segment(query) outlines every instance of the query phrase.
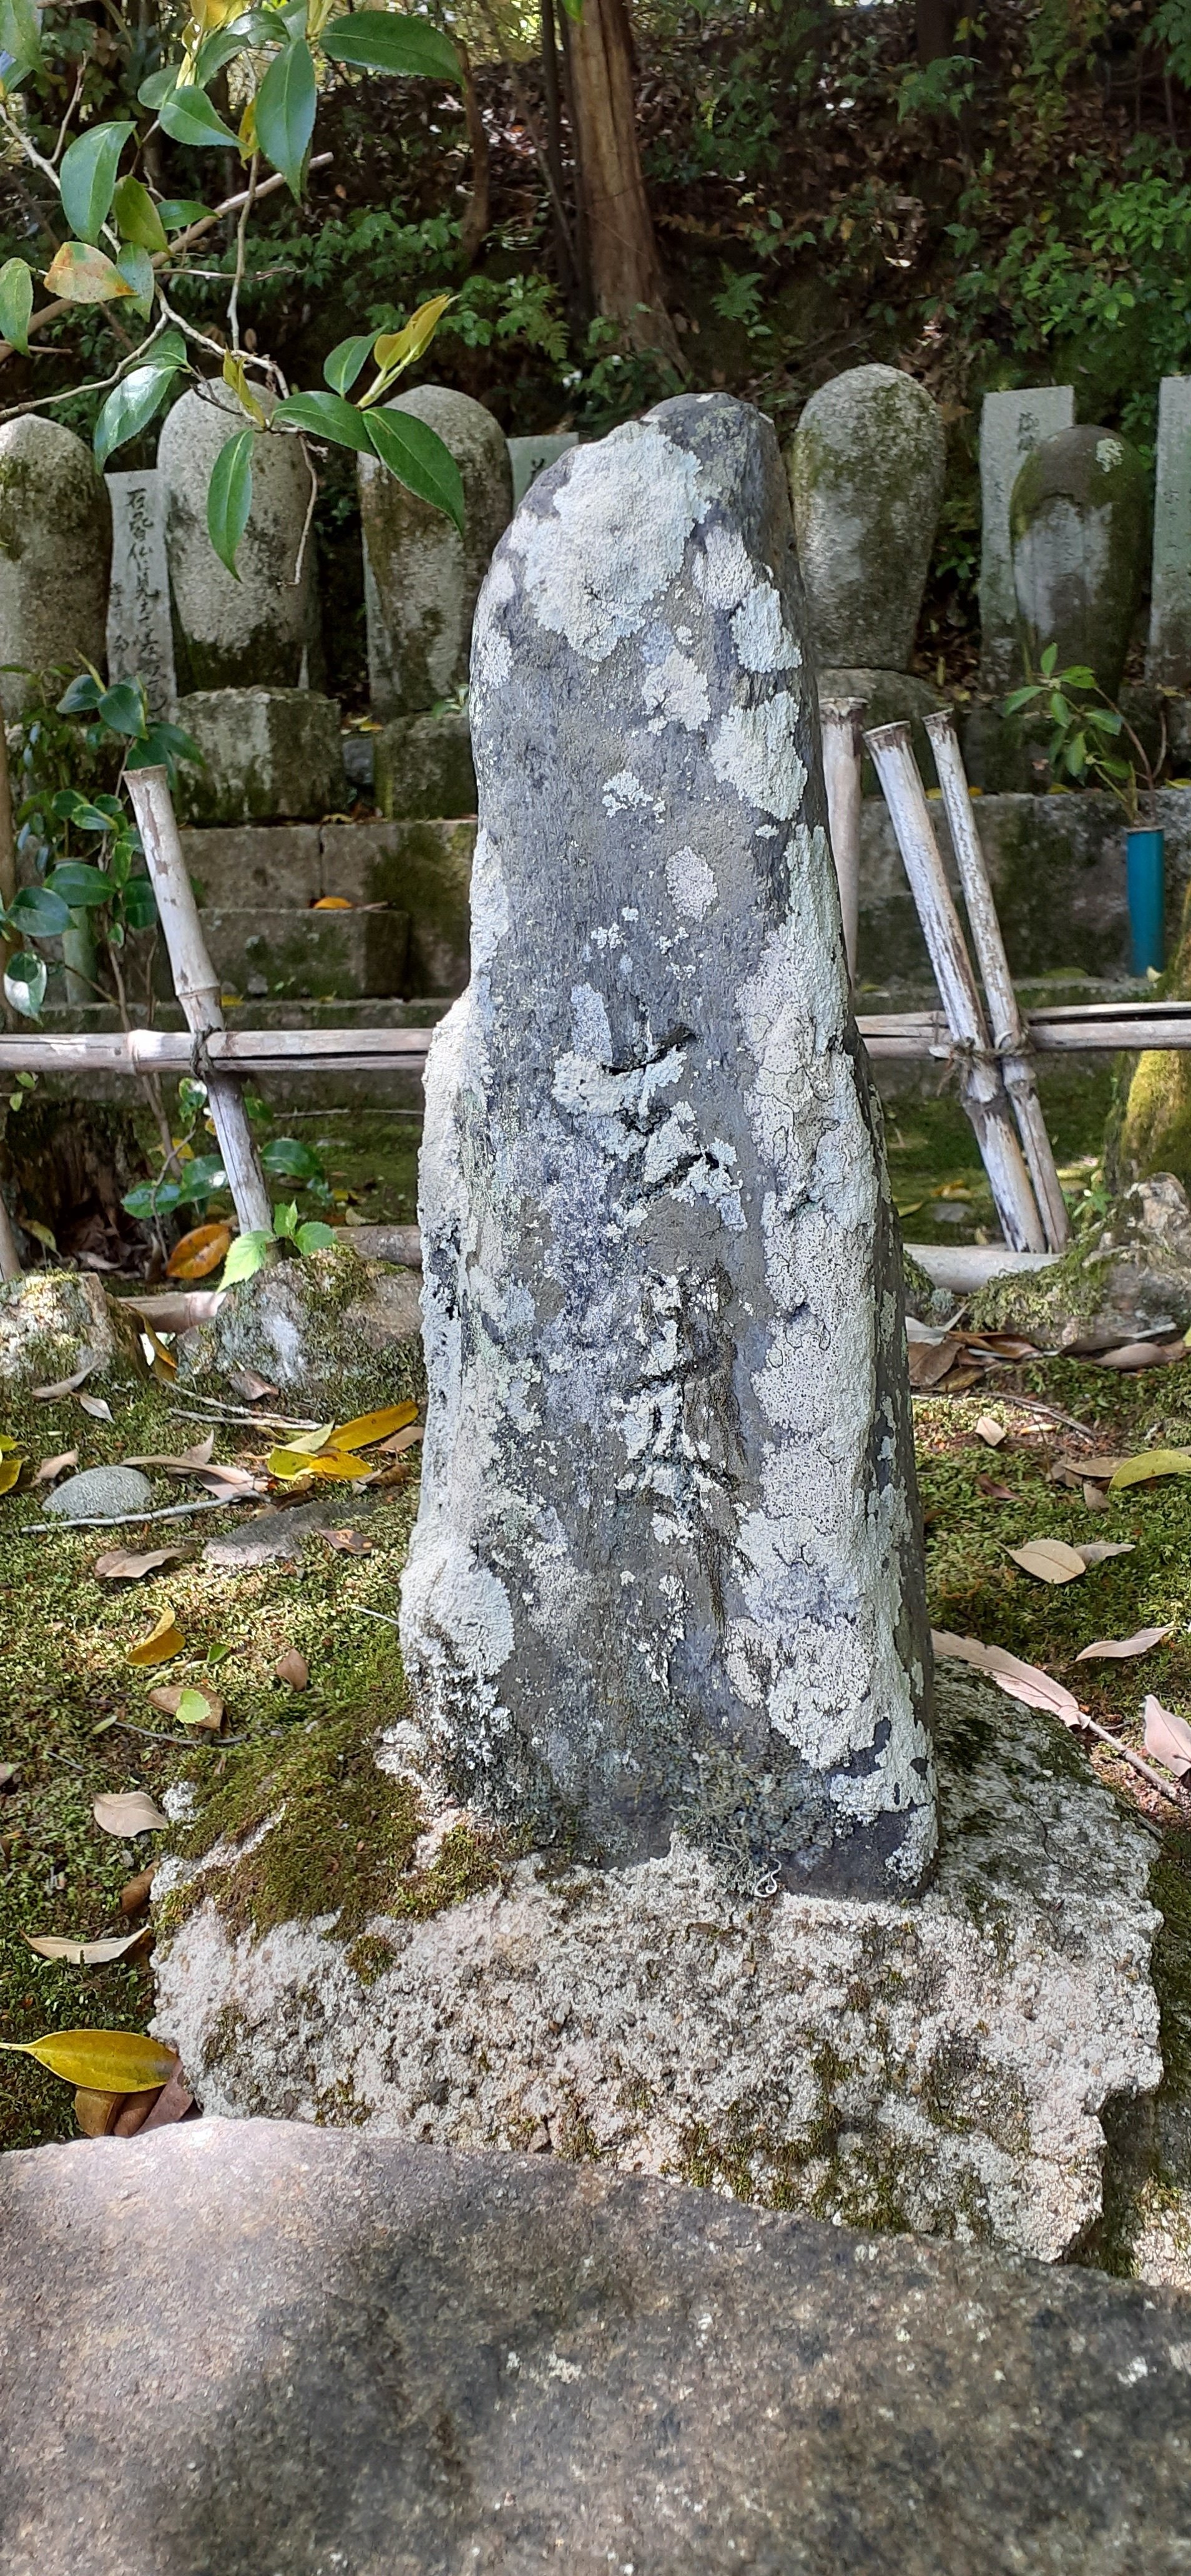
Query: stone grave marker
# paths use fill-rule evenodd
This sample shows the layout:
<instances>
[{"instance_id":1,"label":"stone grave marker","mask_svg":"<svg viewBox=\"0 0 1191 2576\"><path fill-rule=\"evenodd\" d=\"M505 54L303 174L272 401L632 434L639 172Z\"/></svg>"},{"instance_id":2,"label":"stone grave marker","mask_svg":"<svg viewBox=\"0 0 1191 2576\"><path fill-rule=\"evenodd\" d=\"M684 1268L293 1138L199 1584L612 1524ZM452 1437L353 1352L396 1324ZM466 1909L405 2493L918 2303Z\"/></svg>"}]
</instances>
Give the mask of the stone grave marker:
<instances>
[{"instance_id":1,"label":"stone grave marker","mask_svg":"<svg viewBox=\"0 0 1191 2576\"><path fill-rule=\"evenodd\" d=\"M465 500L465 530L462 538L445 515L407 491L372 458L359 457L358 470L363 535L370 686L373 713L382 720L426 711L466 684L475 603L496 544L513 511L513 490L507 440L492 414L465 394L438 384L425 384L396 399L389 408L427 422L450 449L461 469Z\"/></svg>"},{"instance_id":2,"label":"stone grave marker","mask_svg":"<svg viewBox=\"0 0 1191 2576\"><path fill-rule=\"evenodd\" d=\"M946 439L937 407L927 391L901 370L878 364L850 369L822 386L806 403L789 449L788 466L800 565L806 586L816 664L834 671L908 671L943 486Z\"/></svg>"},{"instance_id":3,"label":"stone grave marker","mask_svg":"<svg viewBox=\"0 0 1191 2576\"><path fill-rule=\"evenodd\" d=\"M1043 650L1055 644L1058 670L1075 665L1090 666L1105 694L1115 699L1143 589L1150 515L1147 472L1137 451L1118 433L1090 425L1063 431L1033 450L1020 470L1011 495L1010 526L1021 652L1028 668L1037 669Z\"/></svg>"},{"instance_id":4,"label":"stone grave marker","mask_svg":"<svg viewBox=\"0 0 1191 2576\"><path fill-rule=\"evenodd\" d=\"M182 395L167 417L159 440L158 467L162 485L178 686L182 694L246 687L283 689L307 685L315 612L314 549L307 543L299 582L295 575L310 495L309 477L297 439L258 437L254 443L252 506L233 577L216 556L207 532L206 505L211 473L220 450L245 421L233 393L216 380Z\"/></svg>"},{"instance_id":5,"label":"stone grave marker","mask_svg":"<svg viewBox=\"0 0 1191 2576\"><path fill-rule=\"evenodd\" d=\"M1150 617L1146 675L1149 685L1185 693L1191 690L1191 377L1164 377L1159 394Z\"/></svg>"},{"instance_id":6,"label":"stone grave marker","mask_svg":"<svg viewBox=\"0 0 1191 2576\"><path fill-rule=\"evenodd\" d=\"M513 490L513 506L517 509L534 479L578 443L578 432L569 431L545 435L513 437L508 442Z\"/></svg>"},{"instance_id":7,"label":"stone grave marker","mask_svg":"<svg viewBox=\"0 0 1191 2576\"><path fill-rule=\"evenodd\" d=\"M107 661L110 680L139 679L146 689L150 711L154 717L169 717L176 700L176 688L161 478L156 470L109 472L105 478L113 512L112 574L107 611Z\"/></svg>"},{"instance_id":8,"label":"stone grave marker","mask_svg":"<svg viewBox=\"0 0 1191 2576\"><path fill-rule=\"evenodd\" d=\"M879 1126L851 1017L805 650L807 625L774 433L746 406L715 396L684 398L556 465L535 487L499 549L476 616L472 705L482 817L472 882L472 981L431 1050L421 1188L430 1405L422 1502L402 1599L406 1667L458 1791L544 1841L569 1832L586 1852L622 1862L665 1851L677 1831L738 1878L872 1892L917 1886L934 1849L926 1642L896 1246Z\"/></svg>"},{"instance_id":9,"label":"stone grave marker","mask_svg":"<svg viewBox=\"0 0 1191 2576\"><path fill-rule=\"evenodd\" d=\"M0 427L0 664L22 666L0 673L0 702L10 722L39 694L38 674L84 658L103 669L106 646L106 615L112 548L111 505L88 448L73 432L33 413Z\"/></svg>"},{"instance_id":10,"label":"stone grave marker","mask_svg":"<svg viewBox=\"0 0 1191 2576\"><path fill-rule=\"evenodd\" d=\"M987 394L982 405L980 435L981 539L980 609L981 621L981 680L986 689L1007 691L1020 674L1009 521L1010 500L1016 477L1026 457L1044 440L1073 426L1074 398L1072 387L1052 385Z\"/></svg>"}]
</instances>

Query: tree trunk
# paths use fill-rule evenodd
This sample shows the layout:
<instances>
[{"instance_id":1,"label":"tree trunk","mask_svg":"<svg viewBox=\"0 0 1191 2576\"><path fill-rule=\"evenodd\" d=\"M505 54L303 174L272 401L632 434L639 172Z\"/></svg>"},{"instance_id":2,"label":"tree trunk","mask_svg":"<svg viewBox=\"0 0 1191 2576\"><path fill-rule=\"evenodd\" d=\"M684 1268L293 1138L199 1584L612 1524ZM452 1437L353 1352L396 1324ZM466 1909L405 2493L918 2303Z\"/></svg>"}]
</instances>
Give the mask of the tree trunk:
<instances>
[{"instance_id":1,"label":"tree trunk","mask_svg":"<svg viewBox=\"0 0 1191 2576\"><path fill-rule=\"evenodd\" d=\"M472 155L472 189L461 225L460 254L465 267L470 269L477 258L490 225L490 156L489 143L466 47L459 44L457 48L462 66L464 103L468 137Z\"/></svg>"},{"instance_id":2,"label":"tree trunk","mask_svg":"<svg viewBox=\"0 0 1191 2576\"><path fill-rule=\"evenodd\" d=\"M643 177L636 129L631 36L625 0L583 0L582 15L569 31L579 181L582 188L593 293L599 312L621 324L634 348L657 351L678 369L682 364L675 333L666 310L659 257Z\"/></svg>"},{"instance_id":3,"label":"tree trunk","mask_svg":"<svg viewBox=\"0 0 1191 2576\"><path fill-rule=\"evenodd\" d=\"M955 50L955 34L958 16L957 0L916 0L915 11L916 54L919 67L926 68L936 60L950 56Z\"/></svg>"}]
</instances>

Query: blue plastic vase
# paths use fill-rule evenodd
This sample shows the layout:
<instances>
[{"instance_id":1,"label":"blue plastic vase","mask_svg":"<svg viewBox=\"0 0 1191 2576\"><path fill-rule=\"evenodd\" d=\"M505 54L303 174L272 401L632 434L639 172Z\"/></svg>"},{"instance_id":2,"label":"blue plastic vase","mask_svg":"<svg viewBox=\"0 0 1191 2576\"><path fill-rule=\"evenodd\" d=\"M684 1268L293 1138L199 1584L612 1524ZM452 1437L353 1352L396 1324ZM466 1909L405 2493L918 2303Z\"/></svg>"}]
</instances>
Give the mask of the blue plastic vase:
<instances>
[{"instance_id":1,"label":"blue plastic vase","mask_svg":"<svg viewBox=\"0 0 1191 2576\"><path fill-rule=\"evenodd\" d=\"M1140 977L1152 969L1160 973L1164 965L1164 831L1151 829L1134 829L1126 834L1127 895L1131 950L1131 972Z\"/></svg>"}]
</instances>

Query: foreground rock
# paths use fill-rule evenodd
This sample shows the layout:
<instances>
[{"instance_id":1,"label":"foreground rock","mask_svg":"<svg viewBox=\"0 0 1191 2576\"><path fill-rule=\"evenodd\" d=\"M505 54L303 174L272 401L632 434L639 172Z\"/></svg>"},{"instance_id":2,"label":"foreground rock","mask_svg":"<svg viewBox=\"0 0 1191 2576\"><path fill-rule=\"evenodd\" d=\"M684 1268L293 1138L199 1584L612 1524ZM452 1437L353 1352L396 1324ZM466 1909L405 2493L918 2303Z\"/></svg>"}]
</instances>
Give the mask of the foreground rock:
<instances>
[{"instance_id":1,"label":"foreground rock","mask_svg":"<svg viewBox=\"0 0 1191 2576\"><path fill-rule=\"evenodd\" d=\"M178 1342L179 1383L214 1389L225 1385L233 1371L248 1369L265 1377L284 1395L327 1417L344 1421L350 1414L421 1393L423 1382L417 1276L384 1263L362 1261L347 1245L337 1245L297 1260L284 1261L233 1287L221 1300L216 1316L185 1333Z\"/></svg>"},{"instance_id":2,"label":"foreground rock","mask_svg":"<svg viewBox=\"0 0 1191 2576\"><path fill-rule=\"evenodd\" d=\"M969 1320L977 1331L1022 1331L1045 1349L1091 1355L1140 1341L1158 1341L1191 1331L1191 1211L1183 1185L1169 1172L1160 1172L1121 1193L1096 1231L1076 1243L1061 1261L1033 1274L995 1277L970 1301Z\"/></svg>"},{"instance_id":3,"label":"foreground rock","mask_svg":"<svg viewBox=\"0 0 1191 2576\"><path fill-rule=\"evenodd\" d=\"M936 1841L928 1720L929 1663L896 1237L877 1114L850 1004L804 650L806 626L781 457L770 424L726 395L683 398L560 461L534 485L497 551L476 615L471 706L481 817L472 882L472 981L431 1046L420 1189L429 1410L421 1505L402 1596L402 1653L429 1736L453 1791L528 1839L619 1864L664 1854L678 1836L745 1893L759 1881L897 1897L921 1883Z\"/></svg>"},{"instance_id":4,"label":"foreground rock","mask_svg":"<svg viewBox=\"0 0 1191 2576\"><path fill-rule=\"evenodd\" d=\"M722 2576L729 2567L796 2576L1184 2576L1191 2516L1191 2302L1089 2274L862 2236L726 2206L712 2196L520 2158L474 2159L279 2126L200 2123L125 2142L105 2139L6 2157L1 2181L7 2253L0 2293L6 2439L0 2482L5 2576L200 2576L456 2576L464 2568L511 2576L550 2564L574 2576Z\"/></svg>"},{"instance_id":5,"label":"foreground rock","mask_svg":"<svg viewBox=\"0 0 1191 2576\"><path fill-rule=\"evenodd\" d=\"M1161 2073L1149 1951L1158 1920L1146 1896L1153 1846L1056 1726L944 1663L939 1684L940 1863L932 1886L915 1901L862 1902L783 1893L769 1875L742 1898L704 1856L685 1848L633 1868L600 1871L502 1855L471 1817L436 1805L413 1767L414 1729L387 1730L369 1841L404 1830L407 1859L384 1906L361 1924L338 1877L338 1780L303 1786L292 1754L269 1799L254 1771L242 1833L215 1845L204 1862L165 1861L154 1879L155 1912L173 1943L158 1942L158 2028L180 2044L189 2078L209 2111L357 2122L437 2145L538 2148L730 2188L737 2196L851 2223L983 2239L1055 2260L1078 2248L1101 2213L1106 2142L1099 2115L1155 2088ZM278 1920L272 1889L294 1881L290 1851L318 1848L320 1811L329 1876L304 1869L305 1920Z\"/></svg>"},{"instance_id":6,"label":"foreground rock","mask_svg":"<svg viewBox=\"0 0 1191 2576\"><path fill-rule=\"evenodd\" d=\"M114 1368L129 1376L142 1374L136 1320L105 1294L101 1282L89 1273L34 1272L17 1281L0 1283L0 1382L14 1393L60 1382L86 1367L86 1383L99 1382Z\"/></svg>"}]
</instances>

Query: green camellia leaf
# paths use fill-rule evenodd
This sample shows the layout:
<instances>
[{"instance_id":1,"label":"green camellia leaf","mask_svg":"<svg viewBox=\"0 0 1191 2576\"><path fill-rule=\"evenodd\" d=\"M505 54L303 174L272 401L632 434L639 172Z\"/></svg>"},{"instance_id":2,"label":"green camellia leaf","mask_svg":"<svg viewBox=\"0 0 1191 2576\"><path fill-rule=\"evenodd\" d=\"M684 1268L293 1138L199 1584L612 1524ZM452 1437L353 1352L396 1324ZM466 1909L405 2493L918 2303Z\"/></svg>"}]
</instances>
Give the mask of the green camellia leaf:
<instances>
[{"instance_id":1,"label":"green camellia leaf","mask_svg":"<svg viewBox=\"0 0 1191 2576\"><path fill-rule=\"evenodd\" d=\"M11 1005L22 1017L37 1018L47 986L47 969L42 959L32 952L22 952L11 958L3 977L3 992Z\"/></svg>"},{"instance_id":2,"label":"green camellia leaf","mask_svg":"<svg viewBox=\"0 0 1191 2576\"><path fill-rule=\"evenodd\" d=\"M198 766L204 765L204 755L195 740L181 728L165 722L151 723L143 739L132 744L125 760L126 771L162 765L171 771L177 762Z\"/></svg>"},{"instance_id":3,"label":"green camellia leaf","mask_svg":"<svg viewBox=\"0 0 1191 2576\"><path fill-rule=\"evenodd\" d=\"M453 454L427 424L411 414L392 409L378 409L366 414L369 441L384 467L409 490L449 516L462 535L465 513L462 475Z\"/></svg>"},{"instance_id":4,"label":"green camellia leaf","mask_svg":"<svg viewBox=\"0 0 1191 2576\"><path fill-rule=\"evenodd\" d=\"M101 720L113 730L127 736L145 738L147 727L143 696L140 688L134 682L122 681L109 688L98 701L97 713Z\"/></svg>"},{"instance_id":5,"label":"green camellia leaf","mask_svg":"<svg viewBox=\"0 0 1191 2576\"><path fill-rule=\"evenodd\" d=\"M192 84L171 90L160 101L158 112L162 128L171 139L190 148L238 149L236 137L222 120L205 92Z\"/></svg>"},{"instance_id":6,"label":"green camellia leaf","mask_svg":"<svg viewBox=\"0 0 1191 2576\"><path fill-rule=\"evenodd\" d=\"M321 1165L317 1156L309 1147L297 1139L283 1137L274 1139L262 1147L260 1154L261 1167L272 1177L302 1180L321 1178Z\"/></svg>"},{"instance_id":7,"label":"green camellia leaf","mask_svg":"<svg viewBox=\"0 0 1191 2576\"><path fill-rule=\"evenodd\" d=\"M148 252L138 244L124 243L118 254L116 264L118 272L128 283L133 299L133 308L146 322L150 318L155 288L155 274L152 260Z\"/></svg>"},{"instance_id":8,"label":"green camellia leaf","mask_svg":"<svg viewBox=\"0 0 1191 2576\"><path fill-rule=\"evenodd\" d=\"M111 881L104 871L82 861L64 861L57 866L47 881L51 889L73 910L98 908L109 901L112 891Z\"/></svg>"},{"instance_id":9,"label":"green camellia leaf","mask_svg":"<svg viewBox=\"0 0 1191 2576\"><path fill-rule=\"evenodd\" d=\"M136 1218L144 1222L151 1222L155 1215L169 1213L179 1204L179 1189L176 1183L163 1180L156 1185L146 1182L137 1185L122 1198L121 1205Z\"/></svg>"},{"instance_id":10,"label":"green camellia leaf","mask_svg":"<svg viewBox=\"0 0 1191 2576\"><path fill-rule=\"evenodd\" d=\"M31 269L23 259L11 258L0 269L0 332L6 341L24 355L28 354L28 328L33 302L33 282Z\"/></svg>"},{"instance_id":11,"label":"green camellia leaf","mask_svg":"<svg viewBox=\"0 0 1191 2576\"><path fill-rule=\"evenodd\" d=\"M253 1276L266 1262L274 1237L264 1230L251 1230L237 1236L230 1247L219 1283L221 1287L228 1287Z\"/></svg>"},{"instance_id":12,"label":"green camellia leaf","mask_svg":"<svg viewBox=\"0 0 1191 2576\"><path fill-rule=\"evenodd\" d=\"M102 227L112 207L118 164L124 148L135 129L130 122L118 122L91 128L79 136L66 150L59 171L59 188L63 209L70 231L78 240L97 245Z\"/></svg>"},{"instance_id":13,"label":"green camellia leaf","mask_svg":"<svg viewBox=\"0 0 1191 2576\"><path fill-rule=\"evenodd\" d=\"M286 180L295 199L300 198L306 160L315 122L316 88L313 58L307 44L298 41L274 58L264 76L255 99L256 135L261 151Z\"/></svg>"},{"instance_id":14,"label":"green camellia leaf","mask_svg":"<svg viewBox=\"0 0 1191 2576\"><path fill-rule=\"evenodd\" d=\"M324 52L336 62L389 74L445 79L461 86L462 75L457 52L446 37L426 20L371 8L350 16L339 17L324 31L320 39Z\"/></svg>"},{"instance_id":15,"label":"green camellia leaf","mask_svg":"<svg viewBox=\"0 0 1191 2576\"><path fill-rule=\"evenodd\" d=\"M133 369L112 391L103 406L96 424L93 444L97 462L101 470L111 452L141 433L165 401L175 369L152 364Z\"/></svg>"},{"instance_id":16,"label":"green camellia leaf","mask_svg":"<svg viewBox=\"0 0 1191 2576\"><path fill-rule=\"evenodd\" d=\"M60 247L45 274L45 284L50 293L70 302L92 305L132 296L133 290L116 265L103 251L92 245L71 240Z\"/></svg>"},{"instance_id":17,"label":"green camellia leaf","mask_svg":"<svg viewBox=\"0 0 1191 2576\"><path fill-rule=\"evenodd\" d=\"M212 470L207 499L207 527L212 547L233 578L239 579L234 560L250 514L252 495L252 449L255 432L248 427L232 436L220 450Z\"/></svg>"},{"instance_id":18,"label":"green camellia leaf","mask_svg":"<svg viewBox=\"0 0 1191 2576\"><path fill-rule=\"evenodd\" d=\"M51 812L56 820L68 822L81 830L105 833L109 828L109 821L102 808L92 802L77 789L70 788L57 791L51 802Z\"/></svg>"},{"instance_id":19,"label":"green camellia leaf","mask_svg":"<svg viewBox=\"0 0 1191 2576\"><path fill-rule=\"evenodd\" d=\"M29 885L19 889L10 908L9 919L22 935L31 938L48 938L60 936L69 924L69 908L57 894L44 885Z\"/></svg>"},{"instance_id":20,"label":"green camellia leaf","mask_svg":"<svg viewBox=\"0 0 1191 2576\"><path fill-rule=\"evenodd\" d=\"M168 246L167 235L158 209L144 184L132 174L120 179L114 190L111 209L123 241L136 245L151 253L165 251Z\"/></svg>"},{"instance_id":21,"label":"green camellia leaf","mask_svg":"<svg viewBox=\"0 0 1191 2576\"><path fill-rule=\"evenodd\" d=\"M324 362L324 379L334 392L344 397L358 378L372 351L374 333L349 337L336 345Z\"/></svg>"},{"instance_id":22,"label":"green camellia leaf","mask_svg":"<svg viewBox=\"0 0 1191 2576\"><path fill-rule=\"evenodd\" d=\"M103 684L90 672L83 672L71 681L56 707L56 713L66 716L93 711L103 693Z\"/></svg>"},{"instance_id":23,"label":"green camellia leaf","mask_svg":"<svg viewBox=\"0 0 1191 2576\"><path fill-rule=\"evenodd\" d=\"M198 200L162 199L158 208L162 222L168 233L175 233L207 218L211 211Z\"/></svg>"},{"instance_id":24,"label":"green camellia leaf","mask_svg":"<svg viewBox=\"0 0 1191 2576\"><path fill-rule=\"evenodd\" d=\"M221 1158L217 1155L194 1157L184 1165L178 1185L178 1204L188 1205L207 1197L215 1190L226 1185L226 1175Z\"/></svg>"},{"instance_id":25,"label":"green camellia leaf","mask_svg":"<svg viewBox=\"0 0 1191 2576\"><path fill-rule=\"evenodd\" d=\"M142 82L138 90L138 103L155 112L175 88L175 71L171 68L164 68L149 76Z\"/></svg>"},{"instance_id":26,"label":"green camellia leaf","mask_svg":"<svg viewBox=\"0 0 1191 2576\"><path fill-rule=\"evenodd\" d=\"M273 416L274 424L288 424L299 430L369 454L373 452L365 417L354 407L335 392L314 391L289 396L276 406Z\"/></svg>"},{"instance_id":27,"label":"green camellia leaf","mask_svg":"<svg viewBox=\"0 0 1191 2576\"><path fill-rule=\"evenodd\" d=\"M40 16L33 0L0 0L0 59L0 79L6 89L14 89L39 62L41 51Z\"/></svg>"}]
</instances>

